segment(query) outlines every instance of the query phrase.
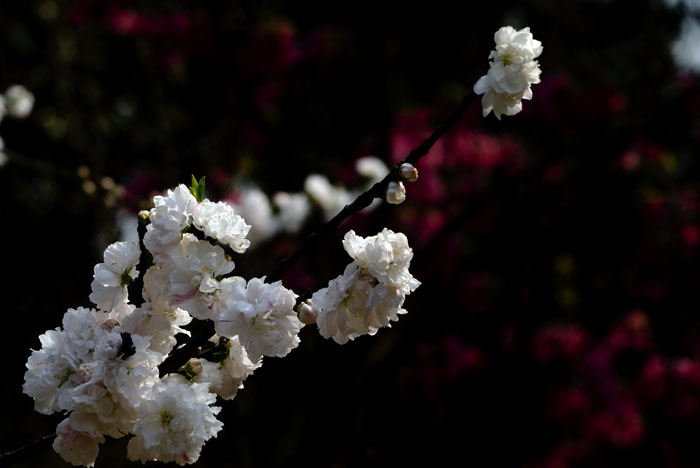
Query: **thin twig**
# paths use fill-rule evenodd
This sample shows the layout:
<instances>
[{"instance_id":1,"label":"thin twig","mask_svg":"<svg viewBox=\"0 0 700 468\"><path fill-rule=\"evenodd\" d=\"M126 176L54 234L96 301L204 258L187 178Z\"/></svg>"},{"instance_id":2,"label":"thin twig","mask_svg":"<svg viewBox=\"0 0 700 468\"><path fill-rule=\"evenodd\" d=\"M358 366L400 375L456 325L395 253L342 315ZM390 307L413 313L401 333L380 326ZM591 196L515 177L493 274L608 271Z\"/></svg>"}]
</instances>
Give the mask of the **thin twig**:
<instances>
[{"instance_id":1,"label":"thin twig","mask_svg":"<svg viewBox=\"0 0 700 468\"><path fill-rule=\"evenodd\" d=\"M25 459L34 453L49 448L57 434L53 433L33 441L22 447L0 455L0 467L6 467Z\"/></svg>"}]
</instances>

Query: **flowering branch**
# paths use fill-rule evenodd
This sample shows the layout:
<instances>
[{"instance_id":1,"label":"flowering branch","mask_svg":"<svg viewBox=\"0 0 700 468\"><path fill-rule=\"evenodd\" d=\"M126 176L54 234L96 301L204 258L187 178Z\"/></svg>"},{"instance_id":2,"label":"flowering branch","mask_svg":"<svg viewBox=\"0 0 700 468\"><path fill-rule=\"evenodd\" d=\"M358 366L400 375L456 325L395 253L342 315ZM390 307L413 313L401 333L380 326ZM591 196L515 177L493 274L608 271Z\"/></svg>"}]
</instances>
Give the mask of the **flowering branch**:
<instances>
[{"instance_id":1,"label":"flowering branch","mask_svg":"<svg viewBox=\"0 0 700 468\"><path fill-rule=\"evenodd\" d=\"M369 206L375 198L383 198L390 183L401 180L402 176L400 169L403 164L416 164L450 128L454 126L477 96L470 91L462 100L459 106L447 120L441 125L420 145L411 151L407 157L395 165L388 175L359 196L319 229L310 235L299 248L283 260L266 278L268 282L277 281L287 271L306 253L313 248L322 237L338 229L345 220ZM176 372L193 357L199 355L209 340L215 333L214 321L205 321L203 327L183 346L174 350L158 367L160 376ZM36 451L48 448L56 437L56 433L52 433L15 450L0 455L0 467L9 466L26 458ZM140 216L138 229L142 255L139 261L139 275L129 286L129 294L137 304L142 303L143 274L152 262L143 254L146 250L143 245L143 240L146 230L147 221ZM201 232L195 228L195 235L204 237ZM216 244L222 246L221 242Z\"/></svg>"},{"instance_id":2,"label":"flowering branch","mask_svg":"<svg viewBox=\"0 0 700 468\"><path fill-rule=\"evenodd\" d=\"M278 281L284 273L297 263L302 256L314 247L321 238L331 232L337 230L345 220L369 206L375 198L383 198L390 183L401 179L400 167L406 163L414 165L425 156L439 139L460 120L466 110L477 97L476 93L470 92L465 95L457 108L444 123L435 129L432 134L417 147L412 150L407 157L395 165L391 171L383 179L361 194L351 203L347 205L335 216L307 238L301 246L282 261L265 279L269 283ZM187 342L184 346L174 350L159 366L159 372L162 377L181 368L192 357L197 355L198 351L215 333L213 321L207 321L201 330Z\"/></svg>"},{"instance_id":3,"label":"flowering branch","mask_svg":"<svg viewBox=\"0 0 700 468\"><path fill-rule=\"evenodd\" d=\"M215 203L204 197L204 180L193 179L189 190L183 183L163 196L154 197L154 209L139 214L139 242L116 242L105 249L104 262L95 266L90 298L96 308L67 309L62 327L41 334L42 349L33 351L28 360L23 389L40 413L70 412L54 433L0 458L5 466L53 440L53 449L73 465L93 466L105 435L117 438L133 433L127 448L129 460L187 463L195 463L205 442L222 429L216 398L232 399L246 378L261 365L263 356L283 357L300 344L299 332L305 324L317 323L319 335L343 345L361 335L373 335L407 312L402 306L406 297L421 284L408 270L414 254L405 235L384 228L378 235L363 238L350 231L343 237L343 247L352 259L341 275L329 281L327 287L301 297L283 286L280 278L325 235L338 229L346 219L366 208L378 197L397 205L405 200L403 181L417 180L415 165L462 116L478 94L484 94L483 113L512 115L521 109L520 100L531 98L530 84L540 82L536 59L542 48L526 29L518 31L506 26L496 33L490 73L480 79L449 118L380 180L337 213L266 277L249 279L233 275L232 253L244 253L252 243L246 238L252 227L225 202ZM195 318L205 321L196 335L178 349L176 336Z\"/></svg>"}]
</instances>

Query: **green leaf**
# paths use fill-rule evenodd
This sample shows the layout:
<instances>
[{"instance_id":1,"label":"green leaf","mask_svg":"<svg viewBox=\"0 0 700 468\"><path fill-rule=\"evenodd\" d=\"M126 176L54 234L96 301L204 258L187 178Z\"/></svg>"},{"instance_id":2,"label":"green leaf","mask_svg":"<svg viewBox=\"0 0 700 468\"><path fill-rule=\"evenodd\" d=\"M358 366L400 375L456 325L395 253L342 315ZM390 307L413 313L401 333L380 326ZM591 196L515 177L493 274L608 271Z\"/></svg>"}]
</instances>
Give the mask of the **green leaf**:
<instances>
[{"instance_id":1,"label":"green leaf","mask_svg":"<svg viewBox=\"0 0 700 468\"><path fill-rule=\"evenodd\" d=\"M190 191L195 198L197 198L198 188L198 182L194 175L192 173L191 178L191 184L189 188Z\"/></svg>"},{"instance_id":2,"label":"green leaf","mask_svg":"<svg viewBox=\"0 0 700 468\"><path fill-rule=\"evenodd\" d=\"M196 198L197 202L201 202L204 198L205 180L204 175L198 182L194 175L191 175L191 185L189 189L193 196Z\"/></svg>"},{"instance_id":3,"label":"green leaf","mask_svg":"<svg viewBox=\"0 0 700 468\"><path fill-rule=\"evenodd\" d=\"M202 202L204 198L205 182L205 176L204 176L198 181L197 193L196 197L198 202Z\"/></svg>"}]
</instances>

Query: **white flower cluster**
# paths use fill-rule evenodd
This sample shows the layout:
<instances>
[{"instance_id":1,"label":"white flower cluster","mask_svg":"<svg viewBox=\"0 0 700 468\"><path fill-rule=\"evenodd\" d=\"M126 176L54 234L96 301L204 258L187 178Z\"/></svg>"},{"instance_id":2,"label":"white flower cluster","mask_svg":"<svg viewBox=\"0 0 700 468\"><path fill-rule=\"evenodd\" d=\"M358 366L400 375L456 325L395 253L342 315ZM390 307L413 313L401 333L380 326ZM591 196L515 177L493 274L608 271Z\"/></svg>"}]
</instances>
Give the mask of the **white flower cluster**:
<instances>
[{"instance_id":1,"label":"white flower cluster","mask_svg":"<svg viewBox=\"0 0 700 468\"><path fill-rule=\"evenodd\" d=\"M330 281L327 287L314 293L311 299L311 306L314 310L320 334L326 338L333 338L337 343L342 344L361 335L373 335L382 327L390 327L390 321L398 321L398 315L406 312L402 307L406 296L415 290L421 284L408 271L413 254L405 235L385 229L380 233L373 237L363 238L350 231L345 235L343 243L345 250L353 259L342 275Z\"/></svg>"},{"instance_id":2,"label":"white flower cluster","mask_svg":"<svg viewBox=\"0 0 700 468\"><path fill-rule=\"evenodd\" d=\"M103 262L95 266L90 299L97 307L69 309L63 318L63 326L40 335L41 349L33 351L28 361L23 391L34 399L36 410L47 415L61 410L70 414L58 427L53 447L66 460L77 465L92 466L105 435L116 438L132 434L128 450L130 459L172 461L179 464L194 463L206 439L216 436L222 425L216 418L219 409L213 405L217 395L230 400L248 375L261 365L261 355L284 355L299 343L297 336L302 324L294 316L276 321L268 316L284 309L293 310L296 295L278 285L264 285L264 302L259 302L254 289L249 287L245 297L238 297L239 278L227 278L235 265L222 246L242 254L250 244L246 236L250 227L229 205L197 199L187 187L181 185L162 196L155 197L143 241L154 264L143 265L142 253L137 242L118 242L107 247ZM197 373L189 363L178 373L160 377L159 366L175 346L177 333L190 334L183 328L194 318L218 320L221 313L231 313L229 303L247 312L251 306L246 300L252 301L261 318L255 332L265 323L265 334L252 333L250 323L227 327L227 337L211 347L224 350L196 360ZM140 288L140 303L130 304L129 293L132 285ZM241 339L256 352L255 362L251 361ZM277 332L289 337L284 343L277 339Z\"/></svg>"},{"instance_id":3,"label":"white flower cluster","mask_svg":"<svg viewBox=\"0 0 700 468\"><path fill-rule=\"evenodd\" d=\"M129 435L128 458L144 462L154 460L184 464L195 463L205 442L216 435L223 425L217 418L216 397L232 399L247 377L262 365L263 356L284 357L300 344L299 333L304 324L297 315L297 295L279 282L266 283L264 277L247 279L232 274L235 265L231 256L245 252L250 245L247 235L251 227L229 204L206 200L193 181L192 189L181 185L154 199L154 209L143 214L143 253L138 242L118 242L107 247L103 262L95 266L90 299L97 307L69 309L64 316L62 327L50 330L39 337L42 347L32 352L28 360L23 391L34 399L35 409L45 415L61 411L69 416L59 424L53 447L68 463L92 467L106 436L117 438ZM304 310L317 318L321 334L342 343L361 334L373 334L406 311L402 307L405 297L420 284L407 272L412 255L405 236L385 229L379 235L364 239L349 231L343 245L353 259L344 274L313 295ZM162 376L160 366L175 347L177 334L190 334L185 328L193 319L212 320L217 334L176 372Z\"/></svg>"},{"instance_id":4,"label":"white flower cluster","mask_svg":"<svg viewBox=\"0 0 700 468\"><path fill-rule=\"evenodd\" d=\"M522 110L522 99L532 99L531 85L540 82L540 75L541 71L538 63L535 59L542 53L543 48L540 41L534 39L528 27L518 30L510 26L504 26L495 33L494 38L496 45L495 49L490 52L489 59L491 59L489 72L476 82L473 89L476 94L484 94L482 101L484 118L492 111L499 120L502 115L514 115Z\"/></svg>"}]
</instances>

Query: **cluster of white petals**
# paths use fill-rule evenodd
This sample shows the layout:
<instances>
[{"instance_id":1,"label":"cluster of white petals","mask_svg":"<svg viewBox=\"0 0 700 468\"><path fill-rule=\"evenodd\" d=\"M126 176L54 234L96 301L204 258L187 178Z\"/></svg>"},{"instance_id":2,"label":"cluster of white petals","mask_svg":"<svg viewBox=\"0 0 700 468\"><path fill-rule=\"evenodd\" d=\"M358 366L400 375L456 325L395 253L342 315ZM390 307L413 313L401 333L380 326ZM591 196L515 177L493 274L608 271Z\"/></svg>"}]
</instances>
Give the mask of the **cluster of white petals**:
<instances>
[{"instance_id":1,"label":"cluster of white petals","mask_svg":"<svg viewBox=\"0 0 700 468\"><path fill-rule=\"evenodd\" d=\"M213 238L226 245L238 253L244 253L250 245L250 241L246 237L251 228L242 217L234 213L233 207L225 202L220 202L214 203L205 198L193 212L193 222L196 227L204 232L206 236Z\"/></svg>"},{"instance_id":2,"label":"cluster of white petals","mask_svg":"<svg viewBox=\"0 0 700 468\"><path fill-rule=\"evenodd\" d=\"M173 190L168 190L166 196L154 196L154 207L150 212L150 223L147 228L147 232L144 238L144 244L156 259L167 260L167 256L163 258L168 248L179 243L182 231L187 228L191 221L192 213L197 206L197 200L183 183Z\"/></svg>"},{"instance_id":3,"label":"cluster of white petals","mask_svg":"<svg viewBox=\"0 0 700 468\"><path fill-rule=\"evenodd\" d=\"M219 362L213 362L206 359L201 359L202 370L195 379L196 382L207 383L211 391L215 393L221 398L225 400L233 399L239 389L243 387L244 380L249 376L258 368L262 366L262 358L254 362L249 358L248 352L240 343L239 336L235 336L229 340L226 340L225 346L228 350L226 356ZM219 342L219 338L216 334L210 341L215 343Z\"/></svg>"},{"instance_id":4,"label":"cluster of white petals","mask_svg":"<svg viewBox=\"0 0 700 468\"><path fill-rule=\"evenodd\" d=\"M134 335L129 342L125 342L125 335L117 320L133 310L133 306L122 306L108 313L86 308L69 309L64 316L63 327L48 331L39 337L43 348L32 352L27 364L23 391L34 399L36 411L46 414L61 411L70 412L68 422L64 421L57 431L60 437L55 444L56 450L72 463L80 462L87 465L95 461L97 441L103 441L103 435L119 438L129 433L138 414L138 407L141 397L158 379L158 365L163 359L163 355L148 350L148 338Z\"/></svg>"},{"instance_id":5,"label":"cluster of white petals","mask_svg":"<svg viewBox=\"0 0 700 468\"><path fill-rule=\"evenodd\" d=\"M335 186L331 184L327 177L319 174L311 174L306 179L304 183L304 190L313 201L322 208L326 219L330 219L335 215L347 204L353 200L353 194L341 186Z\"/></svg>"},{"instance_id":6,"label":"cluster of white petals","mask_svg":"<svg viewBox=\"0 0 700 468\"><path fill-rule=\"evenodd\" d=\"M358 159L355 163L355 170L361 175L369 179L371 183L375 183L381 180L390 172L389 169L381 159L373 156L366 156Z\"/></svg>"},{"instance_id":7,"label":"cluster of white petals","mask_svg":"<svg viewBox=\"0 0 700 468\"><path fill-rule=\"evenodd\" d=\"M139 406L139 418L133 429L134 436L128 443L128 457L132 460L174 462L180 465L195 463L199 457L203 444L216 435L223 425L216 417L221 408L212 405L216 400L216 395L210 393L207 385L189 382L177 374L172 376L156 384Z\"/></svg>"},{"instance_id":8,"label":"cluster of white petals","mask_svg":"<svg viewBox=\"0 0 700 468\"><path fill-rule=\"evenodd\" d=\"M104 437L98 434L89 432L78 431L72 428L70 423L70 419L66 418L57 426L56 433L56 437L53 442L52 447L65 460L75 466L93 466L99 451L99 443L104 443Z\"/></svg>"},{"instance_id":9,"label":"cluster of white petals","mask_svg":"<svg viewBox=\"0 0 700 468\"><path fill-rule=\"evenodd\" d=\"M394 287L411 292L420 284L408 271L413 254L412 250L409 246L407 238L403 233L396 233L386 228L379 234L365 238L358 236L351 230L344 236L343 245L346 251L356 262L362 268L366 270L383 285Z\"/></svg>"},{"instance_id":10,"label":"cluster of white petals","mask_svg":"<svg viewBox=\"0 0 700 468\"><path fill-rule=\"evenodd\" d=\"M201 319L214 319L216 314L214 304L221 286L221 279L234 269L234 264L227 256L222 248L207 241L201 241L191 234L184 234L180 243L177 252L172 252L170 268L170 285L171 299L181 307L187 310L193 317Z\"/></svg>"},{"instance_id":11,"label":"cluster of white petals","mask_svg":"<svg viewBox=\"0 0 700 468\"><path fill-rule=\"evenodd\" d=\"M543 48L541 42L534 39L528 27L518 30L510 26L504 26L495 33L494 38L496 45L495 49L490 52L490 68L487 74L481 77L474 85L474 93L479 94L485 94L482 100L483 114L484 118L492 111L499 120L502 115L514 115L522 110L522 99L532 99L531 85L540 82L540 75L541 71L538 63L535 59L542 53Z\"/></svg>"},{"instance_id":12,"label":"cluster of white petals","mask_svg":"<svg viewBox=\"0 0 700 468\"><path fill-rule=\"evenodd\" d=\"M175 335L181 333L189 335L188 331L182 328L192 321L192 316L185 310L179 307L170 295L170 265L166 263L152 267L145 273L143 293L144 304L122 319L122 328L129 333L150 337L149 349L158 353L166 355L172 350L176 343Z\"/></svg>"},{"instance_id":13,"label":"cluster of white petals","mask_svg":"<svg viewBox=\"0 0 700 468\"><path fill-rule=\"evenodd\" d=\"M314 293L311 299L312 306L318 315L316 321L321 335L342 344L361 335L374 335L380 328L390 326L390 322L399 320L397 316L406 312L402 307L406 296L415 290L421 284L408 271L413 254L409 246L405 235L385 229L376 236L363 238L350 231L346 234L343 243L345 249L354 261L347 266L343 274L329 282L329 286Z\"/></svg>"},{"instance_id":14,"label":"cluster of white petals","mask_svg":"<svg viewBox=\"0 0 700 468\"><path fill-rule=\"evenodd\" d=\"M264 283L264 279L254 278L247 283L242 277L236 277L226 285L228 290L225 295L225 303L215 323L217 334L226 337L238 336L241 344L247 351L251 360L256 361L263 356L283 357L299 344L299 331L304 325L298 318L294 308L296 301L296 293L283 287L280 281L270 284Z\"/></svg>"},{"instance_id":15,"label":"cluster of white petals","mask_svg":"<svg viewBox=\"0 0 700 468\"><path fill-rule=\"evenodd\" d=\"M127 303L127 287L133 280L137 278L139 273L136 267L138 263L140 254L138 243L134 242L117 242L107 247L104 253L104 263L97 264L94 268L94 279L91 285L92 291L89 298L100 310L109 311L113 309L120 303Z\"/></svg>"},{"instance_id":16,"label":"cluster of white petals","mask_svg":"<svg viewBox=\"0 0 700 468\"><path fill-rule=\"evenodd\" d=\"M273 196L273 200L279 211L277 225L280 230L293 234L299 231L308 217L311 211L311 205L307 196L301 193L296 193L278 192Z\"/></svg>"}]
</instances>

